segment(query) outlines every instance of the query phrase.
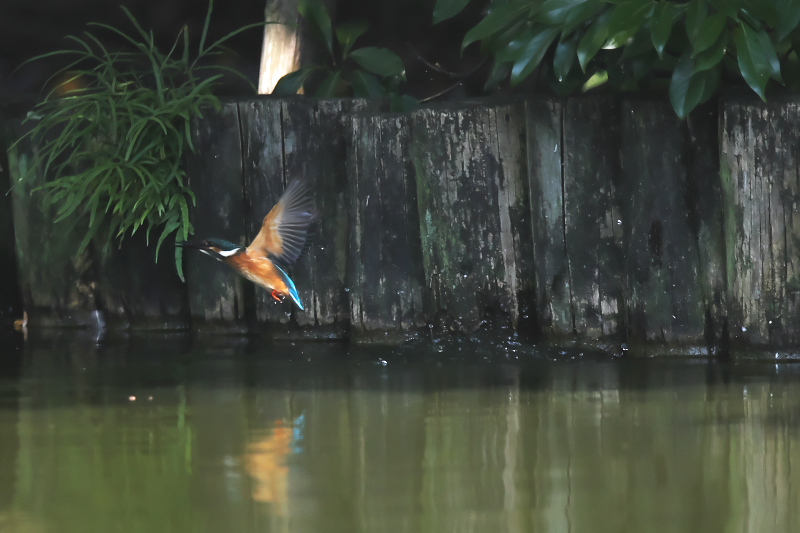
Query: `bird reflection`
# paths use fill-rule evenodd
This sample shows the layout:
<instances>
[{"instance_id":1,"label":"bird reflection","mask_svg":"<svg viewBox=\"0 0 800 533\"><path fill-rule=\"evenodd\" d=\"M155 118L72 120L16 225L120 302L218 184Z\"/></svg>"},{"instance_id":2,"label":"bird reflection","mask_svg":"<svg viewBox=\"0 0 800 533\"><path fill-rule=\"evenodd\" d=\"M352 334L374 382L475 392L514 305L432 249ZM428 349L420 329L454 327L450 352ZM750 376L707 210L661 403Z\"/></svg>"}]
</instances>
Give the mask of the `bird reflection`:
<instances>
[{"instance_id":1,"label":"bird reflection","mask_svg":"<svg viewBox=\"0 0 800 533\"><path fill-rule=\"evenodd\" d=\"M254 481L252 489L252 498L258 502L274 504L276 512L282 516L286 515L288 496L288 471L287 458L292 454L298 453L302 450L300 446L303 437L304 415L300 415L294 421L276 420L272 429L259 432L248 445L245 454L245 467L248 474Z\"/></svg>"}]
</instances>

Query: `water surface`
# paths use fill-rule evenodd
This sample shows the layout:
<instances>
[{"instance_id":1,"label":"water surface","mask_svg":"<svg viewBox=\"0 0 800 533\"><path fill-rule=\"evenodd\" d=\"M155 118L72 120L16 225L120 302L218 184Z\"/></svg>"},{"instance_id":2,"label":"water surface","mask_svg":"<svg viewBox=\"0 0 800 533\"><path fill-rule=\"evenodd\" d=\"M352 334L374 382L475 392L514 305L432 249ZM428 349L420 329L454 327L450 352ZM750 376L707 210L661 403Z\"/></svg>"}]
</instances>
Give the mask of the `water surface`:
<instances>
[{"instance_id":1,"label":"water surface","mask_svg":"<svg viewBox=\"0 0 800 533\"><path fill-rule=\"evenodd\" d=\"M0 532L384 532L738 532L797 531L800 526L800 365L757 362L719 363L685 359L627 360L546 350L522 354L501 346L372 349L333 344L254 344L230 339L194 340L180 336L95 343L94 339L66 334L45 339L30 338L20 351L3 354L0 363Z\"/></svg>"}]
</instances>

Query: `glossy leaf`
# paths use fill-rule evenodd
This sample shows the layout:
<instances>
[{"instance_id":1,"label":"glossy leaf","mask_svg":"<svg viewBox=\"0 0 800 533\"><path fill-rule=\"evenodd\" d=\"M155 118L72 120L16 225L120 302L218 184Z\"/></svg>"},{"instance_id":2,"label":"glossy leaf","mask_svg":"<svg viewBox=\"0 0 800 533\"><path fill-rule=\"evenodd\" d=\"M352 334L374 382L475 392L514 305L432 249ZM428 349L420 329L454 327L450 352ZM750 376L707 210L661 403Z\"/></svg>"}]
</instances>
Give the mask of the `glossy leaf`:
<instances>
[{"instance_id":1,"label":"glossy leaf","mask_svg":"<svg viewBox=\"0 0 800 533\"><path fill-rule=\"evenodd\" d=\"M437 0L433 12L433 24L437 24L454 16L461 12L470 0Z\"/></svg>"},{"instance_id":2,"label":"glossy leaf","mask_svg":"<svg viewBox=\"0 0 800 533\"><path fill-rule=\"evenodd\" d=\"M298 6L298 10L302 17L310 22L312 29L319 37L324 44L330 56L334 58L333 47L333 31L330 17L324 5L320 0L300 0Z\"/></svg>"},{"instance_id":3,"label":"glossy leaf","mask_svg":"<svg viewBox=\"0 0 800 533\"><path fill-rule=\"evenodd\" d=\"M797 28L800 23L800 0L780 0L779 10L781 15L775 27L776 33L776 38L778 42L783 41Z\"/></svg>"},{"instance_id":4,"label":"glossy leaf","mask_svg":"<svg viewBox=\"0 0 800 533\"><path fill-rule=\"evenodd\" d=\"M346 58L350 51L356 40L368 30L369 24L364 21L352 21L350 22L346 22L338 26L335 31L337 38L342 49L342 55Z\"/></svg>"},{"instance_id":5,"label":"glossy leaf","mask_svg":"<svg viewBox=\"0 0 800 533\"><path fill-rule=\"evenodd\" d=\"M364 69L377 75L382 77L393 76L404 76L405 70L402 61L395 53L386 48L368 47L364 47L351 52L349 58L354 60Z\"/></svg>"},{"instance_id":6,"label":"glossy leaf","mask_svg":"<svg viewBox=\"0 0 800 533\"><path fill-rule=\"evenodd\" d=\"M716 43L720 35L726 27L727 17L720 12L708 17L700 24L700 28L691 40L693 48L693 57L699 53L704 51Z\"/></svg>"},{"instance_id":7,"label":"glossy leaf","mask_svg":"<svg viewBox=\"0 0 800 533\"><path fill-rule=\"evenodd\" d=\"M651 21L651 34L653 45L660 57L663 56L663 52L672 32L673 25L681 12L680 8L668 0L662 0L656 4Z\"/></svg>"},{"instance_id":8,"label":"glossy leaf","mask_svg":"<svg viewBox=\"0 0 800 533\"><path fill-rule=\"evenodd\" d=\"M769 64L770 72L770 77L780 82L781 81L780 66L780 62L773 44L767 32L763 30L759 30L757 33L758 40L761 45L761 49Z\"/></svg>"},{"instance_id":9,"label":"glossy leaf","mask_svg":"<svg viewBox=\"0 0 800 533\"><path fill-rule=\"evenodd\" d=\"M509 5L500 6L492 9L486 17L473 28L467 32L462 43L462 50L473 43L499 34L510 26L518 22L527 15L531 6L523 2Z\"/></svg>"},{"instance_id":10,"label":"glossy leaf","mask_svg":"<svg viewBox=\"0 0 800 533\"><path fill-rule=\"evenodd\" d=\"M310 76L318 68L314 67L304 67L294 72L284 75L277 83L273 90L272 94L280 96L285 96L296 95Z\"/></svg>"},{"instance_id":11,"label":"glossy leaf","mask_svg":"<svg viewBox=\"0 0 800 533\"><path fill-rule=\"evenodd\" d=\"M772 72L772 68L762 48L758 33L746 23L742 23L734 32L734 41L736 48L738 65L743 78L762 100L766 100L765 93L766 85Z\"/></svg>"},{"instance_id":12,"label":"glossy leaf","mask_svg":"<svg viewBox=\"0 0 800 533\"><path fill-rule=\"evenodd\" d=\"M578 34L576 33L565 40L562 38L559 42L556 48L553 60L553 65L554 73L558 81L562 81L569 73L573 67L577 57Z\"/></svg>"},{"instance_id":13,"label":"glossy leaf","mask_svg":"<svg viewBox=\"0 0 800 533\"><path fill-rule=\"evenodd\" d=\"M704 91L703 82L704 78L694 76L694 62L688 52L681 57L676 68L673 72L669 89L669 93L670 101L674 109L680 118L684 119L695 106L699 103Z\"/></svg>"},{"instance_id":14,"label":"glossy leaf","mask_svg":"<svg viewBox=\"0 0 800 533\"><path fill-rule=\"evenodd\" d=\"M511 85L513 86L518 84L523 80L537 67L560 30L557 28L541 26L534 31L534 37L523 48L518 58L514 63L511 74Z\"/></svg>"},{"instance_id":15,"label":"glossy leaf","mask_svg":"<svg viewBox=\"0 0 800 533\"><path fill-rule=\"evenodd\" d=\"M339 96L337 91L342 80L342 72L337 70L324 79L318 88L315 97L328 98Z\"/></svg>"},{"instance_id":16,"label":"glossy leaf","mask_svg":"<svg viewBox=\"0 0 800 533\"><path fill-rule=\"evenodd\" d=\"M685 22L686 28L686 32L689 37L690 42L694 43L702 34L703 30L703 25L708 15L708 8L706 0L691 0L687 5Z\"/></svg>"},{"instance_id":17,"label":"glossy leaf","mask_svg":"<svg viewBox=\"0 0 800 533\"><path fill-rule=\"evenodd\" d=\"M587 64L597 53L600 50L608 36L608 27L609 11L606 11L597 18L593 22L578 43L577 54L581 68L585 73Z\"/></svg>"},{"instance_id":18,"label":"glossy leaf","mask_svg":"<svg viewBox=\"0 0 800 533\"><path fill-rule=\"evenodd\" d=\"M653 5L650 1L636 0L627 0L618 4L613 9L609 18L608 27L609 34L613 37L619 34L626 35L620 40L624 41L628 38L636 33L646 21L653 9Z\"/></svg>"},{"instance_id":19,"label":"glossy leaf","mask_svg":"<svg viewBox=\"0 0 800 533\"><path fill-rule=\"evenodd\" d=\"M722 60L729 44L730 39L730 35L727 28L723 28L716 41L708 48L694 57L695 61L695 71L698 72L706 70L719 64Z\"/></svg>"},{"instance_id":20,"label":"glossy leaf","mask_svg":"<svg viewBox=\"0 0 800 533\"><path fill-rule=\"evenodd\" d=\"M366 72L357 70L348 74L347 79L353 89L355 97L375 98L383 96L386 92L386 90L376 77Z\"/></svg>"}]
</instances>

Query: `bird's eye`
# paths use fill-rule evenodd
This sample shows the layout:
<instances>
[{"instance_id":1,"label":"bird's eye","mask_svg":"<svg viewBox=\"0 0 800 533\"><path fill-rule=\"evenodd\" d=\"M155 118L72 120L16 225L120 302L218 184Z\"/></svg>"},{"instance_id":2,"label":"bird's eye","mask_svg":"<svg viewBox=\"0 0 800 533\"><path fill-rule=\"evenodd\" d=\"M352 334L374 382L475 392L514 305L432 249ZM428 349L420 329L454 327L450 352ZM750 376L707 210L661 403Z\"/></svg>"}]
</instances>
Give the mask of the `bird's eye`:
<instances>
[{"instance_id":1,"label":"bird's eye","mask_svg":"<svg viewBox=\"0 0 800 533\"><path fill-rule=\"evenodd\" d=\"M213 244L209 241L203 241L203 243L202 244L207 247L213 246L211 245Z\"/></svg>"}]
</instances>

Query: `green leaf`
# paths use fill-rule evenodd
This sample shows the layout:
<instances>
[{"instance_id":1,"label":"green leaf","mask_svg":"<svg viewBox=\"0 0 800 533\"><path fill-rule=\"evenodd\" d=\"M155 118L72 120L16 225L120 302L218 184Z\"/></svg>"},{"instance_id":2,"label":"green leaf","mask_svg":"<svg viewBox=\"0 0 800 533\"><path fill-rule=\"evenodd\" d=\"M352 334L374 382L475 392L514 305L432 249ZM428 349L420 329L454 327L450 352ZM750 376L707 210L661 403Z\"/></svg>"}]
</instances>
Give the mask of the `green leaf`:
<instances>
[{"instance_id":1,"label":"green leaf","mask_svg":"<svg viewBox=\"0 0 800 533\"><path fill-rule=\"evenodd\" d=\"M553 67L556 78L560 81L567 77L577 58L578 33L575 33L566 40L562 37L556 48L553 60Z\"/></svg>"},{"instance_id":2,"label":"green leaf","mask_svg":"<svg viewBox=\"0 0 800 533\"><path fill-rule=\"evenodd\" d=\"M762 30L757 31L757 36L761 45L761 49L770 67L770 77L780 82L781 78L780 70L781 68L780 61L778 57L774 46L767 32L762 29Z\"/></svg>"},{"instance_id":3,"label":"green leaf","mask_svg":"<svg viewBox=\"0 0 800 533\"><path fill-rule=\"evenodd\" d=\"M506 62L500 62L495 59L490 72L485 83L484 89L486 92L490 92L497 88L501 82L510 76L512 65L512 63Z\"/></svg>"},{"instance_id":4,"label":"green leaf","mask_svg":"<svg viewBox=\"0 0 800 533\"><path fill-rule=\"evenodd\" d=\"M419 108L419 101L409 95L389 94L390 108L390 112L409 113Z\"/></svg>"},{"instance_id":5,"label":"green leaf","mask_svg":"<svg viewBox=\"0 0 800 533\"><path fill-rule=\"evenodd\" d=\"M462 43L462 51L468 46L474 42L489 38L500 34L504 30L525 18L526 13L530 10L530 5L524 2L502 6L494 7L480 23L467 32Z\"/></svg>"},{"instance_id":6,"label":"green leaf","mask_svg":"<svg viewBox=\"0 0 800 533\"><path fill-rule=\"evenodd\" d=\"M369 47L365 47L352 51L349 57L355 61L364 69L377 75L382 77L395 76L404 76L405 70L401 59L393 52L385 48Z\"/></svg>"},{"instance_id":7,"label":"green leaf","mask_svg":"<svg viewBox=\"0 0 800 533\"><path fill-rule=\"evenodd\" d=\"M354 91L354 96L358 97L377 98L383 96L386 91L382 84L378 80L374 75L358 70L350 73L347 78Z\"/></svg>"},{"instance_id":8,"label":"green leaf","mask_svg":"<svg viewBox=\"0 0 800 533\"><path fill-rule=\"evenodd\" d=\"M715 44L725 28L726 28L727 18L723 13L717 13L708 17L700 24L700 28L691 40L693 49L693 57Z\"/></svg>"},{"instance_id":9,"label":"green leaf","mask_svg":"<svg viewBox=\"0 0 800 533\"><path fill-rule=\"evenodd\" d=\"M596 18L583 36L578 44L577 51L578 60L582 70L585 72L588 64L594 57L604 44L608 35L608 21L610 17L610 12L606 11Z\"/></svg>"},{"instance_id":10,"label":"green leaf","mask_svg":"<svg viewBox=\"0 0 800 533\"><path fill-rule=\"evenodd\" d=\"M687 35L688 35L690 42L694 43L702 35L703 29L703 25L708 15L708 8L706 0L691 0L687 5L685 22Z\"/></svg>"},{"instance_id":11,"label":"green leaf","mask_svg":"<svg viewBox=\"0 0 800 533\"><path fill-rule=\"evenodd\" d=\"M337 96L337 90L342 80L342 72L338 70L331 73L320 85L315 95L317 97L324 98L328 98Z\"/></svg>"},{"instance_id":12,"label":"green leaf","mask_svg":"<svg viewBox=\"0 0 800 533\"><path fill-rule=\"evenodd\" d=\"M772 67L767 57L764 53L758 33L746 23L742 22L739 28L734 29L734 42L736 46L738 65L743 78L762 100L766 101L765 92L766 85L772 72Z\"/></svg>"},{"instance_id":13,"label":"green leaf","mask_svg":"<svg viewBox=\"0 0 800 533\"><path fill-rule=\"evenodd\" d=\"M662 0L656 4L651 21L651 34L653 45L661 58L662 58L664 49L669 39L674 24L680 14L680 8L668 0Z\"/></svg>"},{"instance_id":14,"label":"green leaf","mask_svg":"<svg viewBox=\"0 0 800 533\"><path fill-rule=\"evenodd\" d=\"M703 71L712 68L721 62L728 47L730 37L727 28L724 28L717 38L716 42L706 49L695 56L695 72Z\"/></svg>"},{"instance_id":15,"label":"green leaf","mask_svg":"<svg viewBox=\"0 0 800 533\"><path fill-rule=\"evenodd\" d=\"M272 93L273 95L285 96L296 95L303 85L314 71L317 70L317 67L304 67L294 72L284 75L277 83Z\"/></svg>"},{"instance_id":16,"label":"green leaf","mask_svg":"<svg viewBox=\"0 0 800 533\"><path fill-rule=\"evenodd\" d=\"M534 32L534 37L529 41L525 45L522 49L520 55L514 63L511 74L511 85L514 86L518 84L528 76L539 64L555 38L560 32L560 28L539 26Z\"/></svg>"},{"instance_id":17,"label":"green leaf","mask_svg":"<svg viewBox=\"0 0 800 533\"><path fill-rule=\"evenodd\" d=\"M350 22L346 22L336 27L336 32L337 38L342 48L342 55L346 58L356 40L367 31L369 27L369 23L362 21L354 21Z\"/></svg>"},{"instance_id":18,"label":"green leaf","mask_svg":"<svg viewBox=\"0 0 800 533\"><path fill-rule=\"evenodd\" d=\"M470 0L437 0L433 12L433 24L437 24L454 16L461 12Z\"/></svg>"},{"instance_id":19,"label":"green leaf","mask_svg":"<svg viewBox=\"0 0 800 533\"><path fill-rule=\"evenodd\" d=\"M672 77L669 92L670 100L675 111L682 120L697 106L710 98L716 90L719 82L720 68L713 68L698 72L694 72L694 62L688 50L680 59Z\"/></svg>"},{"instance_id":20,"label":"green leaf","mask_svg":"<svg viewBox=\"0 0 800 533\"><path fill-rule=\"evenodd\" d=\"M776 33L776 41L780 42L787 38L800 24L800 0L778 0L778 6L776 6L781 15L775 27Z\"/></svg>"},{"instance_id":21,"label":"green leaf","mask_svg":"<svg viewBox=\"0 0 800 533\"><path fill-rule=\"evenodd\" d=\"M627 0L618 4L611 12L608 24L608 32L615 47L622 46L632 36L637 33L644 24L653 10L653 6L651 0Z\"/></svg>"},{"instance_id":22,"label":"green leaf","mask_svg":"<svg viewBox=\"0 0 800 533\"><path fill-rule=\"evenodd\" d=\"M315 32L324 44L331 58L334 58L333 47L333 31L330 17L323 3L319 0L300 0L298 6L298 10L302 17L311 23L312 30Z\"/></svg>"}]
</instances>

